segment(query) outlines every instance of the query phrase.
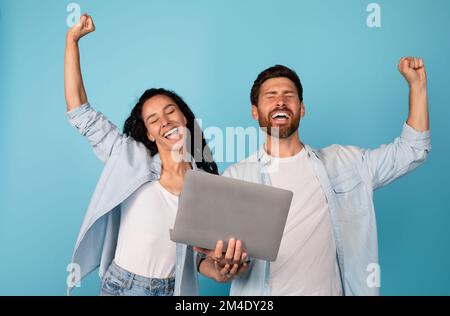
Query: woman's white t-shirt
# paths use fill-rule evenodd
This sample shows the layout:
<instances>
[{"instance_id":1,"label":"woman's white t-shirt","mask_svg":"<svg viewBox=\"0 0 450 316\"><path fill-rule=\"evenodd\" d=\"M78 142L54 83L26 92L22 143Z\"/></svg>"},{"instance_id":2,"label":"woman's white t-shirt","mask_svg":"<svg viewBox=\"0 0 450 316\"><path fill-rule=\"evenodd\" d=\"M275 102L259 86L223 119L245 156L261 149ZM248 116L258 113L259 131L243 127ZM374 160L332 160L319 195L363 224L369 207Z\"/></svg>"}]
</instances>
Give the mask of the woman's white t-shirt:
<instances>
[{"instance_id":1,"label":"woman's white t-shirt","mask_svg":"<svg viewBox=\"0 0 450 316\"><path fill-rule=\"evenodd\" d=\"M178 196L169 192L161 185L159 181L145 183L127 199L121 204L121 219L117 246L114 261L120 267L132 273L149 278L166 278L173 277L175 273L176 257L176 244L170 240L169 229L173 228L178 206Z\"/></svg>"}]
</instances>

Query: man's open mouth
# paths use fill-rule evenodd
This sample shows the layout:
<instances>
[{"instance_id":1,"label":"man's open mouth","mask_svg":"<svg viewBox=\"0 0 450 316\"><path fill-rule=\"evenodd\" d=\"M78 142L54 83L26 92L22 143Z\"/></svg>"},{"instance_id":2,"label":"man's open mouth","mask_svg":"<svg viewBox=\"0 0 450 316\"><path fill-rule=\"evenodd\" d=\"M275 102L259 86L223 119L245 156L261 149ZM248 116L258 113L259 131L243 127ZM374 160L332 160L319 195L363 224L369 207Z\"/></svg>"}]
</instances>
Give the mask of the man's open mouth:
<instances>
[{"instance_id":1,"label":"man's open mouth","mask_svg":"<svg viewBox=\"0 0 450 316\"><path fill-rule=\"evenodd\" d=\"M277 111L271 115L271 119L276 122L284 122L288 121L291 117L291 115L289 112L283 111Z\"/></svg>"}]
</instances>

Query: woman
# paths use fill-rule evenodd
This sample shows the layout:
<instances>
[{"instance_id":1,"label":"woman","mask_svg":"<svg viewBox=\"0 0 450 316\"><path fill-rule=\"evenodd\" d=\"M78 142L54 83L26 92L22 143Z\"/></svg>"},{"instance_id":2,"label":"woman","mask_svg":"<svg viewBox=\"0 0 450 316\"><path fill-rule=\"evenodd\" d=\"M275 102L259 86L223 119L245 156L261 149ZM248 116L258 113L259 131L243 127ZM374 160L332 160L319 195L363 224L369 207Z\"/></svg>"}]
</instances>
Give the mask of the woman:
<instances>
[{"instance_id":1,"label":"woman","mask_svg":"<svg viewBox=\"0 0 450 316\"><path fill-rule=\"evenodd\" d=\"M65 66L65 93L69 120L91 144L97 156L106 164L96 188L80 231L73 257L73 263L79 265L82 278L99 266L102 279L101 295L198 295L197 268L199 263L192 247L171 242L168 231L173 225L176 213L179 194L182 188L185 173L190 169L198 169L217 175L217 167L210 157L210 152L201 132L201 148L195 147L195 117L185 102L176 93L163 89L151 89L144 92L125 123L123 135L104 115L94 110L88 102L81 75L78 41L82 37L94 31L95 27L91 17L86 14L80 18L80 22L68 31L66 41ZM219 281L226 281L237 273L239 264L227 264L220 254L214 262L208 259L202 261L202 271L207 271L207 275ZM240 242L233 241L227 251L244 262L245 257L240 250ZM192 136L188 146L183 146L188 136ZM200 154L200 160L194 161L190 154L196 157Z\"/></svg>"}]
</instances>

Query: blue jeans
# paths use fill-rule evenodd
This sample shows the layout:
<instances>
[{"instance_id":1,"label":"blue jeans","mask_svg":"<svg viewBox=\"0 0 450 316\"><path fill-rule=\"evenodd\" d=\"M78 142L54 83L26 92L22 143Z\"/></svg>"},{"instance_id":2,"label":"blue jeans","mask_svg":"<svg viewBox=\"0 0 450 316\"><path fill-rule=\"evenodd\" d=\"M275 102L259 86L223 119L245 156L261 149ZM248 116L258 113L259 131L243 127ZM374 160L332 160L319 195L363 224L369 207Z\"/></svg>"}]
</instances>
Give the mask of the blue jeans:
<instances>
[{"instance_id":1,"label":"blue jeans","mask_svg":"<svg viewBox=\"0 0 450 316\"><path fill-rule=\"evenodd\" d=\"M172 296L174 291L175 278L162 279L152 278L148 278L131 273L120 267L113 262L108 269L103 278L100 296Z\"/></svg>"}]
</instances>

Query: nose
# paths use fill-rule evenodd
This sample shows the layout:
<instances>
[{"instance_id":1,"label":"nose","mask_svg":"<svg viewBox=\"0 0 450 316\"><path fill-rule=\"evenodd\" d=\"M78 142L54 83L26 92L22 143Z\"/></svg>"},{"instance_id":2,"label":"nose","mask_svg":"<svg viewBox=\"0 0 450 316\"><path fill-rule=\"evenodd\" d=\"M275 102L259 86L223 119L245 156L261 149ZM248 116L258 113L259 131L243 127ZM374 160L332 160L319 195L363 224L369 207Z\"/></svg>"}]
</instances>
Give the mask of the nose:
<instances>
[{"instance_id":1,"label":"nose","mask_svg":"<svg viewBox=\"0 0 450 316\"><path fill-rule=\"evenodd\" d=\"M282 107L286 106L286 98L283 96L278 96L276 100L276 106L278 107Z\"/></svg>"},{"instance_id":2,"label":"nose","mask_svg":"<svg viewBox=\"0 0 450 316\"><path fill-rule=\"evenodd\" d=\"M161 124L161 127L164 128L168 125L169 125L169 123L165 115L161 116L160 120Z\"/></svg>"}]
</instances>

